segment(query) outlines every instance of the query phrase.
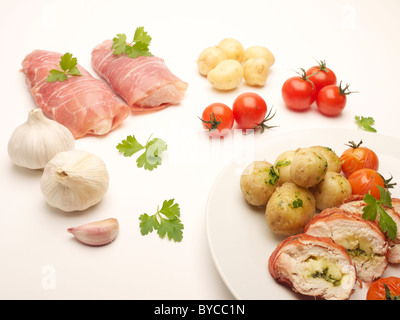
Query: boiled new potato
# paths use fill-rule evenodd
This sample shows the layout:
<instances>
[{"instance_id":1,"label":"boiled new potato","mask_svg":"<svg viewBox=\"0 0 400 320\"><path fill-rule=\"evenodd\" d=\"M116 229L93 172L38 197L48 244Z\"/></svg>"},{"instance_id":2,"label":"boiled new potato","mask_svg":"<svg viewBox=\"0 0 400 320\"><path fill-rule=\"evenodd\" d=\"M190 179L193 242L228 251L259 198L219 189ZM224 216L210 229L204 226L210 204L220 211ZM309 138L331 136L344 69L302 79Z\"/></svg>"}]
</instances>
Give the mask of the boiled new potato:
<instances>
[{"instance_id":1,"label":"boiled new potato","mask_svg":"<svg viewBox=\"0 0 400 320\"><path fill-rule=\"evenodd\" d=\"M326 158L320 154L309 148L304 148L296 151L296 153L293 158L290 167L290 175L293 182L300 186L305 188L312 187L319 183L324 177L326 173L328 164Z\"/></svg>"},{"instance_id":2,"label":"boiled new potato","mask_svg":"<svg viewBox=\"0 0 400 320\"><path fill-rule=\"evenodd\" d=\"M238 40L231 38L225 38L219 42L218 47L219 48L223 51L224 51L227 57L227 59L233 59L239 62L242 62L243 60L244 53L244 49L242 45Z\"/></svg>"},{"instance_id":3,"label":"boiled new potato","mask_svg":"<svg viewBox=\"0 0 400 320\"><path fill-rule=\"evenodd\" d=\"M313 188L313 193L316 201L316 205L317 209L322 210L332 207L340 205L344 200L346 198L352 194L352 189L350 184L348 180L341 174L336 172L328 171L325 176L323 180Z\"/></svg>"},{"instance_id":4,"label":"boiled new potato","mask_svg":"<svg viewBox=\"0 0 400 320\"><path fill-rule=\"evenodd\" d=\"M245 50L243 60L245 62L250 59L262 57L263 58L268 61L268 66L271 67L275 62L275 58L274 56L268 48L261 46L251 46Z\"/></svg>"},{"instance_id":5,"label":"boiled new potato","mask_svg":"<svg viewBox=\"0 0 400 320\"><path fill-rule=\"evenodd\" d=\"M267 223L272 231L277 234L287 236L301 232L304 227L310 220L313 216L315 212L315 200L313 195L309 190L302 188L291 182L286 182L277 188L270 198L267 205L265 214Z\"/></svg>"},{"instance_id":6,"label":"boiled new potato","mask_svg":"<svg viewBox=\"0 0 400 320\"><path fill-rule=\"evenodd\" d=\"M250 204L256 206L261 206L266 205L273 192L274 192L278 183L277 182L278 177L274 173L272 164L266 161L255 161L247 166L243 172L241 176L240 183L240 187L243 195L246 201Z\"/></svg>"},{"instance_id":7,"label":"boiled new potato","mask_svg":"<svg viewBox=\"0 0 400 320\"><path fill-rule=\"evenodd\" d=\"M211 47L209 47L202 51L199 56L197 63L199 72L206 77L211 70L222 61L227 59L227 57L223 50L215 46Z\"/></svg>"},{"instance_id":8,"label":"boiled new potato","mask_svg":"<svg viewBox=\"0 0 400 320\"><path fill-rule=\"evenodd\" d=\"M341 172L341 162L340 158L331 148L323 146L313 146L309 148L323 155L326 159L328 164L327 171L331 171L339 173Z\"/></svg>"},{"instance_id":9,"label":"boiled new potato","mask_svg":"<svg viewBox=\"0 0 400 320\"><path fill-rule=\"evenodd\" d=\"M257 58L253 58L249 59L243 64L244 78L247 84L251 86L264 86L267 80L269 73L269 66L268 61L261 57Z\"/></svg>"},{"instance_id":10,"label":"boiled new potato","mask_svg":"<svg viewBox=\"0 0 400 320\"><path fill-rule=\"evenodd\" d=\"M295 150L289 150L280 154L276 159L274 163L274 165L279 171L280 178L279 180L279 184L282 184L286 182L292 182L290 174L290 165L293 158L296 152Z\"/></svg>"},{"instance_id":11,"label":"boiled new potato","mask_svg":"<svg viewBox=\"0 0 400 320\"><path fill-rule=\"evenodd\" d=\"M228 59L221 62L213 69L209 72L207 78L214 88L221 90L231 90L237 88L240 84L242 82L244 73L242 64L236 60Z\"/></svg>"}]
</instances>

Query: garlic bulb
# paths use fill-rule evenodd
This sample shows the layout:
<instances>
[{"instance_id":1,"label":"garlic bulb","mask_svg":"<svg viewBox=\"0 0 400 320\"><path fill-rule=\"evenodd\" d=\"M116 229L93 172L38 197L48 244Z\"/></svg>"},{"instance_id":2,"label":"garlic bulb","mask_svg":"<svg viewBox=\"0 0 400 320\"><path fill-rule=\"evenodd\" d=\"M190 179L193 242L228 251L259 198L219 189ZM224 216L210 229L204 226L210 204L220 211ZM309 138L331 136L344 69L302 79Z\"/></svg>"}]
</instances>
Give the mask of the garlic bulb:
<instances>
[{"instance_id":1,"label":"garlic bulb","mask_svg":"<svg viewBox=\"0 0 400 320\"><path fill-rule=\"evenodd\" d=\"M97 156L88 152L80 150L73 150L58 153L46 166L40 182L41 190L48 204L66 212L77 211L82 211L100 202L108 189L109 181L109 175L104 162Z\"/></svg>"},{"instance_id":2,"label":"garlic bulb","mask_svg":"<svg viewBox=\"0 0 400 320\"><path fill-rule=\"evenodd\" d=\"M99 246L107 244L115 240L118 234L119 228L119 224L117 219L113 218L109 218L104 220L93 222L76 227L68 228L67 231L73 234L76 239L81 242L88 245L95 246Z\"/></svg>"},{"instance_id":3,"label":"garlic bulb","mask_svg":"<svg viewBox=\"0 0 400 320\"><path fill-rule=\"evenodd\" d=\"M44 116L41 109L37 108L29 112L27 121L23 124L16 128L9 140L8 147L8 153L10 158L16 165L32 169L42 169L57 153L74 149L75 145L75 140L71 132L64 126L59 123Z\"/></svg>"}]
</instances>

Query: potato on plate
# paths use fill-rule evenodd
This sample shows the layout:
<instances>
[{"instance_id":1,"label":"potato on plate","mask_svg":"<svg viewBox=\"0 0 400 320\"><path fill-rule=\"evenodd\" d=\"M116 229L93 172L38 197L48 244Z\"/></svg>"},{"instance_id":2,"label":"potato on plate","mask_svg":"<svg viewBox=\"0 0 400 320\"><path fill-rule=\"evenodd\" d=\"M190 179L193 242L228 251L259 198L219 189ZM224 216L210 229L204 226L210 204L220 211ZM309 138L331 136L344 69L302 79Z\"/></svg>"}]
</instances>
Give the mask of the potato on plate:
<instances>
[{"instance_id":1,"label":"potato on plate","mask_svg":"<svg viewBox=\"0 0 400 320\"><path fill-rule=\"evenodd\" d=\"M266 212L265 212L267 224L275 234L287 236L301 232L304 227L310 220L313 216L315 212L315 200L313 195L309 190L302 188L291 182L286 182L277 188L270 198L266 207Z\"/></svg>"},{"instance_id":2,"label":"potato on plate","mask_svg":"<svg viewBox=\"0 0 400 320\"><path fill-rule=\"evenodd\" d=\"M307 188L312 187L318 184L324 177L326 173L327 169L328 163L325 157L320 154L309 148L303 148L297 150L295 155L292 160L290 167L290 173L292 181L298 185Z\"/></svg>"},{"instance_id":3,"label":"potato on plate","mask_svg":"<svg viewBox=\"0 0 400 320\"><path fill-rule=\"evenodd\" d=\"M254 206L261 206L266 205L272 194L275 190L278 184L278 180L279 178L276 173L272 164L266 161L255 161L247 166L243 172L241 176L240 183L240 187L243 195L246 201L250 204Z\"/></svg>"},{"instance_id":4,"label":"potato on plate","mask_svg":"<svg viewBox=\"0 0 400 320\"><path fill-rule=\"evenodd\" d=\"M279 170L280 180L279 178L279 183L280 185L286 182L292 182L290 174L290 165L296 152L295 150L289 150L280 154L276 159L274 163L275 167Z\"/></svg>"},{"instance_id":5,"label":"potato on plate","mask_svg":"<svg viewBox=\"0 0 400 320\"><path fill-rule=\"evenodd\" d=\"M341 162L340 158L331 148L323 146L313 146L309 148L324 156L327 161L328 164L327 171L331 171L339 173L341 172Z\"/></svg>"},{"instance_id":6,"label":"potato on plate","mask_svg":"<svg viewBox=\"0 0 400 320\"><path fill-rule=\"evenodd\" d=\"M346 198L352 194L352 189L349 181L341 174L336 172L328 171L325 176L323 180L312 189L316 201L316 205L317 209L322 210L340 205Z\"/></svg>"}]
</instances>

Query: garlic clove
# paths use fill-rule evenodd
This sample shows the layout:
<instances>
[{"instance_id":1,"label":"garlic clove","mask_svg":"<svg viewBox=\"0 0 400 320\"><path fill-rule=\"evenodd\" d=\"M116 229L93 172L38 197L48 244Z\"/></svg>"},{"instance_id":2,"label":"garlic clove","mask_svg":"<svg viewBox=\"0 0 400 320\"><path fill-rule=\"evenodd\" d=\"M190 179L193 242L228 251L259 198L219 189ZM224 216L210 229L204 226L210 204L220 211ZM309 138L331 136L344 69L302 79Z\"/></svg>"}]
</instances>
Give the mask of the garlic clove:
<instances>
[{"instance_id":1,"label":"garlic clove","mask_svg":"<svg viewBox=\"0 0 400 320\"><path fill-rule=\"evenodd\" d=\"M75 146L75 140L72 134L66 127L55 121L45 117L40 107L29 112L27 121L15 129L8 142L8 153L10 158L16 165L31 169L43 169L50 160L58 153L64 151L73 150Z\"/></svg>"},{"instance_id":2,"label":"garlic clove","mask_svg":"<svg viewBox=\"0 0 400 320\"><path fill-rule=\"evenodd\" d=\"M119 228L119 224L117 219L113 218L109 218L104 220L93 222L76 227L68 228L67 231L74 235L77 240L87 245L94 246L101 246L110 243L115 240L118 234Z\"/></svg>"}]
</instances>

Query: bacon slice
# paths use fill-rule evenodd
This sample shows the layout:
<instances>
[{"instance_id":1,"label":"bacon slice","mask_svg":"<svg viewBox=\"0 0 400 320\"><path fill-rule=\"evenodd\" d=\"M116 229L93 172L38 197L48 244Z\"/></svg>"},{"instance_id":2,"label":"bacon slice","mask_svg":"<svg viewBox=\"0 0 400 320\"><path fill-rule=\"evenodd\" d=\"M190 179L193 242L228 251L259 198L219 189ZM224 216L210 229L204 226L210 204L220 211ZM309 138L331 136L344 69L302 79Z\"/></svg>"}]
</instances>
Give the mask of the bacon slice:
<instances>
[{"instance_id":1,"label":"bacon slice","mask_svg":"<svg viewBox=\"0 0 400 320\"><path fill-rule=\"evenodd\" d=\"M188 84L172 74L162 59L155 56L140 56L134 59L124 55L114 55L112 48L113 40L106 40L93 49L92 54L92 65L94 69L111 87L119 95L126 101L133 111L151 111L162 109L172 104L179 104L182 99L187 88Z\"/></svg>"},{"instance_id":2,"label":"bacon slice","mask_svg":"<svg viewBox=\"0 0 400 320\"><path fill-rule=\"evenodd\" d=\"M387 240L389 244L389 252L388 259L389 263L396 264L400 263L400 199L396 198L392 198L392 208L384 206L384 209L391 218L393 219L397 226L397 232L395 240L393 241L390 239ZM364 196L354 195L346 199L338 208L344 209L351 212L362 216L363 212L363 208L367 205L363 200ZM379 220L379 214L376 219Z\"/></svg>"},{"instance_id":3,"label":"bacon slice","mask_svg":"<svg viewBox=\"0 0 400 320\"><path fill-rule=\"evenodd\" d=\"M312 218L305 228L304 233L314 236L321 237L329 237L336 243L344 247L349 254L356 268L358 278L363 281L367 282L371 282L382 276L388 265L388 244L385 236L375 222L365 220L359 214L355 214L345 210L336 208L326 209Z\"/></svg>"},{"instance_id":4,"label":"bacon slice","mask_svg":"<svg viewBox=\"0 0 400 320\"><path fill-rule=\"evenodd\" d=\"M82 76L69 76L68 80L63 81L47 82L46 79L51 69L60 69L59 63L62 54L54 52L41 50L36 50L26 56L22 63L23 71L26 75L26 81L30 89L37 106L41 108L43 112L47 117L57 121L69 129L75 138L77 139L89 134L100 135L106 134L121 124L122 121L128 117L130 110L128 106L119 100L109 87L102 81L94 77L79 64L78 67Z\"/></svg>"},{"instance_id":5,"label":"bacon slice","mask_svg":"<svg viewBox=\"0 0 400 320\"><path fill-rule=\"evenodd\" d=\"M356 282L356 270L346 250L341 246L333 242L331 238L316 237L306 234L297 234L289 237L280 243L271 255L268 262L268 268L271 276L279 282L292 288L293 291L310 296L319 297L328 300L344 300L349 298L353 292Z\"/></svg>"}]
</instances>

